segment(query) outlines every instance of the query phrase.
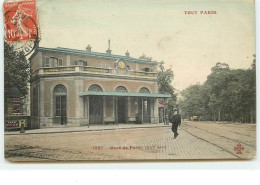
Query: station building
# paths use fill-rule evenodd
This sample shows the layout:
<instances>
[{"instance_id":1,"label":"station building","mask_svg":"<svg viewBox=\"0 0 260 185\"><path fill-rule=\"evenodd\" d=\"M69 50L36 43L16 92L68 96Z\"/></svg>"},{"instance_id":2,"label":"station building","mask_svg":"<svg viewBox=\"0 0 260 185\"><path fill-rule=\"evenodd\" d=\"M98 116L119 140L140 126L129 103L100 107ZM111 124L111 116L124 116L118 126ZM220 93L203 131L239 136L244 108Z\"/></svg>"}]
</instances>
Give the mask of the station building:
<instances>
[{"instance_id":1,"label":"station building","mask_svg":"<svg viewBox=\"0 0 260 185\"><path fill-rule=\"evenodd\" d=\"M171 95L161 94L158 93L157 77L157 63L155 62L132 58L128 52L123 56L112 54L110 48L104 53L92 52L89 44L85 50L79 50L64 48L49 48L39 47L34 55L30 59L32 76L30 89L32 128L53 127L60 125L75 126L81 126L94 124L121 123L158 123L158 98L169 98Z\"/></svg>"}]
</instances>

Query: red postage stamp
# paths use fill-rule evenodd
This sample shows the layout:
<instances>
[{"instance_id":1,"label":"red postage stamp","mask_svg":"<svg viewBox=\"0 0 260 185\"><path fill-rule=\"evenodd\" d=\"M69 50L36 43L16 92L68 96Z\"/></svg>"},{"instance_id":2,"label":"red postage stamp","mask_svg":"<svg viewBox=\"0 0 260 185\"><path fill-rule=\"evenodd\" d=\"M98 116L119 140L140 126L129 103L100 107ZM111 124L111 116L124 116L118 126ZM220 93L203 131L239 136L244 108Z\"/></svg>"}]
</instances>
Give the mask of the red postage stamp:
<instances>
[{"instance_id":1,"label":"red postage stamp","mask_svg":"<svg viewBox=\"0 0 260 185\"><path fill-rule=\"evenodd\" d=\"M10 43L16 41L20 41L37 40L38 38L38 33L36 5L36 0L27 0L25 1L5 2L3 6L4 15L5 27L5 37L7 42Z\"/></svg>"}]
</instances>

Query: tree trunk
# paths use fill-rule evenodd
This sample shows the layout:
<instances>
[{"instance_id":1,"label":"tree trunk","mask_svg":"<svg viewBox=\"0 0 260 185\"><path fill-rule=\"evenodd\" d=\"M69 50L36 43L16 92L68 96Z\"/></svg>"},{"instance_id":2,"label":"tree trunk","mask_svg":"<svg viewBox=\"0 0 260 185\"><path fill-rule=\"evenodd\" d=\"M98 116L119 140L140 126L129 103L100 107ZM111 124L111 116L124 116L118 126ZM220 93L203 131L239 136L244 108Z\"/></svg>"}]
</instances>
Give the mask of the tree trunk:
<instances>
[{"instance_id":1,"label":"tree trunk","mask_svg":"<svg viewBox=\"0 0 260 185\"><path fill-rule=\"evenodd\" d=\"M235 113L230 113L231 119L234 124L236 119L235 117Z\"/></svg>"},{"instance_id":2,"label":"tree trunk","mask_svg":"<svg viewBox=\"0 0 260 185\"><path fill-rule=\"evenodd\" d=\"M222 121L221 120L221 109L219 107L218 114L218 122Z\"/></svg>"},{"instance_id":3,"label":"tree trunk","mask_svg":"<svg viewBox=\"0 0 260 185\"><path fill-rule=\"evenodd\" d=\"M253 123L254 122L253 117L253 105L251 105L251 109L250 114L251 123Z\"/></svg>"},{"instance_id":4,"label":"tree trunk","mask_svg":"<svg viewBox=\"0 0 260 185\"><path fill-rule=\"evenodd\" d=\"M240 112L240 123L243 123L244 121L244 116L243 112Z\"/></svg>"}]
</instances>

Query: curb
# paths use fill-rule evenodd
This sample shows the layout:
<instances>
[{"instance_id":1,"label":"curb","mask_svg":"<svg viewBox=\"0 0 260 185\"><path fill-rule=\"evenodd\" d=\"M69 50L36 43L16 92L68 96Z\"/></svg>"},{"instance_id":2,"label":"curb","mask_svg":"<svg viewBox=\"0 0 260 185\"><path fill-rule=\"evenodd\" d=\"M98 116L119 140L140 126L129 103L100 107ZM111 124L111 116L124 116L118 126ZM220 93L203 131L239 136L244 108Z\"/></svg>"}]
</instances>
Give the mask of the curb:
<instances>
[{"instance_id":1,"label":"curb","mask_svg":"<svg viewBox=\"0 0 260 185\"><path fill-rule=\"evenodd\" d=\"M67 133L80 132L97 131L106 131L115 130L132 129L136 129L151 128L168 127L170 127L170 125L162 125L160 126L151 126L143 127L145 126L139 127L135 127L123 128L125 127L119 128L109 128L97 129L81 130L70 131L72 130L65 131L61 131L47 132L25 133L27 132L23 133L9 133L11 134L6 133L3 135L24 135L41 134L56 134Z\"/></svg>"}]
</instances>

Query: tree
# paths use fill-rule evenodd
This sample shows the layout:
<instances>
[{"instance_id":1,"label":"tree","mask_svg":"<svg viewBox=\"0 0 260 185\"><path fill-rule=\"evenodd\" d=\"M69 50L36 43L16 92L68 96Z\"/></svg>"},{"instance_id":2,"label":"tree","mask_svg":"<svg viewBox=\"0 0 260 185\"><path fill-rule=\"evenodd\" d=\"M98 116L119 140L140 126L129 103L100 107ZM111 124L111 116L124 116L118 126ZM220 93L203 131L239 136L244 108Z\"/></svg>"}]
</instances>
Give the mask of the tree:
<instances>
[{"instance_id":1,"label":"tree","mask_svg":"<svg viewBox=\"0 0 260 185\"><path fill-rule=\"evenodd\" d=\"M30 74L30 66L23 53L21 52L16 52L14 51L12 46L5 42L4 45L4 88L7 89L13 87L15 87L19 89L21 96L23 96L27 95L28 91L28 86Z\"/></svg>"},{"instance_id":2,"label":"tree","mask_svg":"<svg viewBox=\"0 0 260 185\"><path fill-rule=\"evenodd\" d=\"M211 70L212 72L207 78L206 84L209 88L209 89L211 96L210 100L211 100L210 104L210 108L214 110L213 116L215 121L216 113L219 121L221 121L221 113L223 110L222 108L224 107L226 96L223 95L225 95L225 91L227 88L228 84L230 80L230 70L228 64L218 62ZM216 111L217 108L217 112Z\"/></svg>"},{"instance_id":3,"label":"tree","mask_svg":"<svg viewBox=\"0 0 260 185\"><path fill-rule=\"evenodd\" d=\"M162 62L160 62L158 66L160 70L159 70L157 78L158 87L159 93L166 94L170 94L171 96L171 98L166 101L165 100L161 100L161 102L165 105L167 110L166 110L171 117L171 115L173 107L178 107L177 103L176 105L177 99L176 93L175 95L174 92L174 88L171 83L172 83L174 76L173 71L170 69L165 69L163 60Z\"/></svg>"},{"instance_id":4,"label":"tree","mask_svg":"<svg viewBox=\"0 0 260 185\"><path fill-rule=\"evenodd\" d=\"M182 91L182 99L180 105L184 113L188 116L195 114L201 117L205 120L231 121L248 122L252 123L256 121L256 67L255 65L256 61L254 58L250 69L230 69L228 65L224 63L218 63L213 67L210 75L208 75L206 82L202 85L196 85L189 87Z\"/></svg>"},{"instance_id":5,"label":"tree","mask_svg":"<svg viewBox=\"0 0 260 185\"><path fill-rule=\"evenodd\" d=\"M152 57L149 57L144 54L143 55L139 57L139 59L148 61L152 61Z\"/></svg>"},{"instance_id":6,"label":"tree","mask_svg":"<svg viewBox=\"0 0 260 185\"><path fill-rule=\"evenodd\" d=\"M160 94L161 93L165 94L165 93L169 94L173 94L174 93L174 89L172 85L171 84L174 77L173 71L170 69L166 69L165 71L164 63L163 61L159 63L159 65L160 71L158 72L157 81Z\"/></svg>"},{"instance_id":7,"label":"tree","mask_svg":"<svg viewBox=\"0 0 260 185\"><path fill-rule=\"evenodd\" d=\"M181 102L180 100L180 105L183 112L184 116L190 118L188 117L195 116L193 115L199 116L200 120L205 114L206 116L205 105L206 103L204 86L197 84L198 85L193 85L187 88L181 92L182 98Z\"/></svg>"}]
</instances>

